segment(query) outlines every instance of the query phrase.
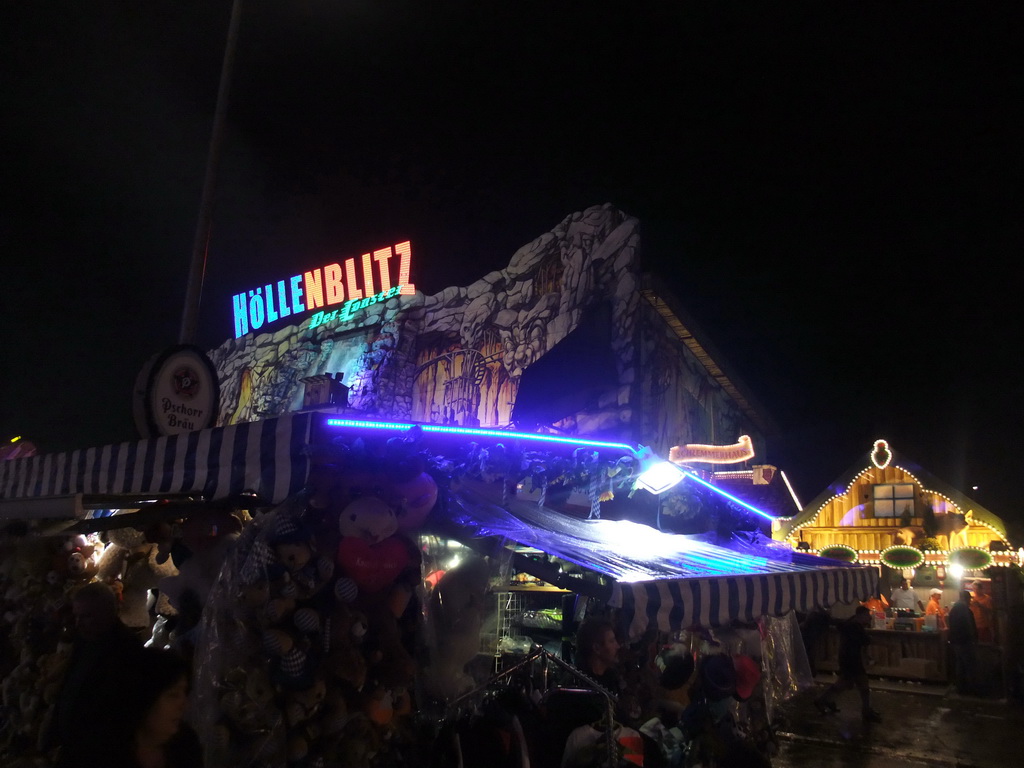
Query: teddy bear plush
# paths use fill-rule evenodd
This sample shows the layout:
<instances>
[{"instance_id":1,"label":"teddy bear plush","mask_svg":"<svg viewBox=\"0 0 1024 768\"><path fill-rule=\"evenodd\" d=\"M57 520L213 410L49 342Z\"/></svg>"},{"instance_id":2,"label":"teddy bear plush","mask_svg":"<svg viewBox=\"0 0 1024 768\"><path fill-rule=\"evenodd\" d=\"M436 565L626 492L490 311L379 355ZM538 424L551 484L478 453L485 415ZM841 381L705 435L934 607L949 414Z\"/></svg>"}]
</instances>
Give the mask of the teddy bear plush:
<instances>
[{"instance_id":1,"label":"teddy bear plush","mask_svg":"<svg viewBox=\"0 0 1024 768\"><path fill-rule=\"evenodd\" d=\"M171 562L159 563L157 557L157 546L147 541L144 534L130 527L113 528L107 534L109 542L100 556L96 573L98 579L110 584L119 583L121 596L119 612L121 619L127 626L148 634L152 627L153 619L149 606L151 591L160 588L161 581L178 573ZM156 608L156 613L174 613L165 596Z\"/></svg>"},{"instance_id":2,"label":"teddy bear plush","mask_svg":"<svg viewBox=\"0 0 1024 768\"><path fill-rule=\"evenodd\" d=\"M313 672L313 664L305 644L297 642L294 635L282 629L268 629L263 631L262 642L264 651L270 658L271 679L279 687L285 690L300 690L308 688L312 684Z\"/></svg>"},{"instance_id":3,"label":"teddy bear plush","mask_svg":"<svg viewBox=\"0 0 1024 768\"><path fill-rule=\"evenodd\" d=\"M331 582L335 568L334 559L318 552L315 538L300 516L291 510L281 510L271 525L267 541L273 557L268 569L268 577L272 582L287 577L295 586L297 600L307 600L312 598Z\"/></svg>"},{"instance_id":4,"label":"teddy bear plush","mask_svg":"<svg viewBox=\"0 0 1024 768\"><path fill-rule=\"evenodd\" d=\"M265 671L257 666L250 666L244 669L240 667L228 671L225 675L223 683L224 692L220 700L220 711L225 717L229 726L243 734L253 736L266 732L272 727L277 716L273 703L275 692Z\"/></svg>"},{"instance_id":5,"label":"teddy bear plush","mask_svg":"<svg viewBox=\"0 0 1024 768\"><path fill-rule=\"evenodd\" d=\"M50 580L61 583L64 589L68 590L92 580L96 575L99 556L98 540L80 534L64 538L52 552L50 570L47 575Z\"/></svg>"},{"instance_id":6,"label":"teddy bear plush","mask_svg":"<svg viewBox=\"0 0 1024 768\"><path fill-rule=\"evenodd\" d=\"M285 698L285 719L290 729L294 730L301 726L310 722L318 715L322 704L326 696L327 687L324 680L317 677L309 687L301 690L288 691Z\"/></svg>"}]
</instances>

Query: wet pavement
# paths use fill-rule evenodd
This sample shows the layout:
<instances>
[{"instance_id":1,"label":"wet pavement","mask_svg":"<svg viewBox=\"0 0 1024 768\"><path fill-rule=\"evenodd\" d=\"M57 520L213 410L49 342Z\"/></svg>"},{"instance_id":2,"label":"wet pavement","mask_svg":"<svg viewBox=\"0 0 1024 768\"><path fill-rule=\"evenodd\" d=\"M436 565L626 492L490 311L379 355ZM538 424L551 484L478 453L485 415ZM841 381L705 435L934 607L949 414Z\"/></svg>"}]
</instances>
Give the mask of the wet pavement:
<instances>
[{"instance_id":1,"label":"wet pavement","mask_svg":"<svg viewBox=\"0 0 1024 768\"><path fill-rule=\"evenodd\" d=\"M813 705L813 700L827 686L827 678L821 676L814 689L804 692L785 705L778 726L780 752L772 761L775 768L795 766L820 766L824 768L880 768L886 766L956 766L960 768L1001 768L1024 765L1024 704L991 698L960 697L943 687L872 681L872 706L883 716L880 724L865 724L861 722L859 698L855 690L847 692L838 697L839 712L822 716Z\"/></svg>"}]
</instances>

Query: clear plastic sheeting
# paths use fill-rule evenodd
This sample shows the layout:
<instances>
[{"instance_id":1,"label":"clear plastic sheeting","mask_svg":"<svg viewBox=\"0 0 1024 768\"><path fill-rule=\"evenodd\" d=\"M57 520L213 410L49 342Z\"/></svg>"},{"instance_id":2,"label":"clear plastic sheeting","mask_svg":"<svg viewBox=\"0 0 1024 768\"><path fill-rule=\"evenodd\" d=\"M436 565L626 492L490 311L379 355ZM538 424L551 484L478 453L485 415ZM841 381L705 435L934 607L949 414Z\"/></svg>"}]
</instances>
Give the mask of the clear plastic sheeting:
<instances>
[{"instance_id":1,"label":"clear plastic sheeting","mask_svg":"<svg viewBox=\"0 0 1024 768\"><path fill-rule=\"evenodd\" d=\"M782 617L763 617L761 624L764 630L762 665L768 719L772 722L776 710L782 703L798 693L813 686L813 677L795 613L790 613Z\"/></svg>"},{"instance_id":2,"label":"clear plastic sheeting","mask_svg":"<svg viewBox=\"0 0 1024 768\"><path fill-rule=\"evenodd\" d=\"M511 574L510 551L497 558L484 558L457 543L431 536L422 536L420 540L424 577L424 589L419 647L420 674L417 683L421 702L448 702L474 688L493 674L495 659L504 649L501 644L509 638L509 625L502 626L503 593L494 589L509 582Z\"/></svg>"},{"instance_id":3,"label":"clear plastic sheeting","mask_svg":"<svg viewBox=\"0 0 1024 768\"><path fill-rule=\"evenodd\" d=\"M812 566L793 566L790 550L753 537L734 539L735 548L710 543L706 537L663 533L645 525L623 520L582 520L527 502L508 499L503 507L490 495L488 486L466 482L450 500L450 514L453 524L474 538L500 537L531 547L626 583L651 580L726 576L756 573L784 573Z\"/></svg>"},{"instance_id":4,"label":"clear plastic sheeting","mask_svg":"<svg viewBox=\"0 0 1024 768\"><path fill-rule=\"evenodd\" d=\"M207 750L206 763L211 765L246 764L257 766L281 765L286 762L286 731L283 707L279 705L268 673L256 625L252 627L253 613L243 596L248 592L244 573L250 574L254 586L266 567L258 562L265 558L266 536L274 517L268 515L257 518L246 527L209 597L202 619L199 649L194 658L193 688L189 716Z\"/></svg>"},{"instance_id":5,"label":"clear plastic sheeting","mask_svg":"<svg viewBox=\"0 0 1024 768\"><path fill-rule=\"evenodd\" d=\"M205 606L194 664L194 695L190 719L200 732L208 766L362 765L371 753L379 766L407 766L416 665L411 649L419 621L415 595L422 581L417 543L396 534L383 540L381 549L364 548L357 557L346 559L345 540L331 539L322 523L327 518L299 495L249 523L222 570Z\"/></svg>"},{"instance_id":6,"label":"clear plastic sheeting","mask_svg":"<svg viewBox=\"0 0 1024 768\"><path fill-rule=\"evenodd\" d=\"M865 599L876 589L877 570L795 553L755 533L737 533L724 547L706 537L669 534L629 521L581 520L514 498L501 499L498 486L465 482L450 501L450 520L462 540L495 538L531 547L613 579L609 604L618 609L627 640L637 640L650 627L672 633L696 625L707 627L727 625L736 620L752 622L763 616L776 616Z\"/></svg>"}]
</instances>

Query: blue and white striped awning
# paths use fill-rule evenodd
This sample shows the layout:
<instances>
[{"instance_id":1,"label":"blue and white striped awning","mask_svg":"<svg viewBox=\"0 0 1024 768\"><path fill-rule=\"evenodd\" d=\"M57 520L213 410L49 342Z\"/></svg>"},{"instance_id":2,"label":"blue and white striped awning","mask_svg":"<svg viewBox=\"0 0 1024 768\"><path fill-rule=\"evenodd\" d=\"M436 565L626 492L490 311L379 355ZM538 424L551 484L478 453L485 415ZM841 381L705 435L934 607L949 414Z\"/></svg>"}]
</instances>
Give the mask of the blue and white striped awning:
<instances>
[{"instance_id":1,"label":"blue and white striped awning","mask_svg":"<svg viewBox=\"0 0 1024 768\"><path fill-rule=\"evenodd\" d=\"M309 441L313 414L305 413L266 420L118 444L0 462L0 503L71 495L158 498L162 496L195 495L208 502L254 493L266 504L279 503L305 486L310 463L305 448Z\"/></svg>"},{"instance_id":2,"label":"blue and white striped awning","mask_svg":"<svg viewBox=\"0 0 1024 768\"><path fill-rule=\"evenodd\" d=\"M866 599L877 590L878 571L873 567L858 566L796 552L789 547L763 538L746 542L738 537L726 547L700 537L669 534L631 521L581 520L529 503L506 499L503 504L478 485L466 483L451 505L452 520L471 538L499 536L582 566L613 579L609 604L618 609L621 621L631 641L639 638L650 625L667 632L698 626L710 627L726 625L733 621L752 621L762 616L782 616L794 610L803 611Z\"/></svg>"},{"instance_id":3,"label":"blue and white striped awning","mask_svg":"<svg viewBox=\"0 0 1024 768\"><path fill-rule=\"evenodd\" d=\"M782 573L756 573L714 578L688 578L614 584L609 604L618 608L630 639L637 639L652 625L665 632L673 632L695 626L711 627L725 625L735 620L749 622L763 616L782 616L794 610L804 612L817 608L826 609L836 604L865 600L876 591L878 574L874 567L827 565L791 565L791 571Z\"/></svg>"}]
</instances>

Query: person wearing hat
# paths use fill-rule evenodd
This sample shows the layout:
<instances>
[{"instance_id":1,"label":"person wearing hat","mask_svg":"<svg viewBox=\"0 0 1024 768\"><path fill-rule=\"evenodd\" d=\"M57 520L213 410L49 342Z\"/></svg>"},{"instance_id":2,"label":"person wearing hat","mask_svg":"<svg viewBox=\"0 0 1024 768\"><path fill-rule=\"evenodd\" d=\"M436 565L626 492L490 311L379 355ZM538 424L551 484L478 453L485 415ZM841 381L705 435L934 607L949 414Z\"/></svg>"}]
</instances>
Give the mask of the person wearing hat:
<instances>
[{"instance_id":1,"label":"person wearing hat","mask_svg":"<svg viewBox=\"0 0 1024 768\"><path fill-rule=\"evenodd\" d=\"M857 607L854 614L839 626L838 679L814 703L822 714L839 711L834 701L839 694L855 686L860 694L862 709L862 716L865 722L881 722L881 715L870 706L870 689L864 659L865 654L870 641L867 631L871 621L871 615L868 608L862 605Z\"/></svg>"},{"instance_id":2,"label":"person wearing hat","mask_svg":"<svg viewBox=\"0 0 1024 768\"><path fill-rule=\"evenodd\" d=\"M936 616L937 629L946 629L946 612L941 604L942 590L937 588L932 588L929 594L929 601L925 607L925 615L929 616L933 615Z\"/></svg>"}]
</instances>

